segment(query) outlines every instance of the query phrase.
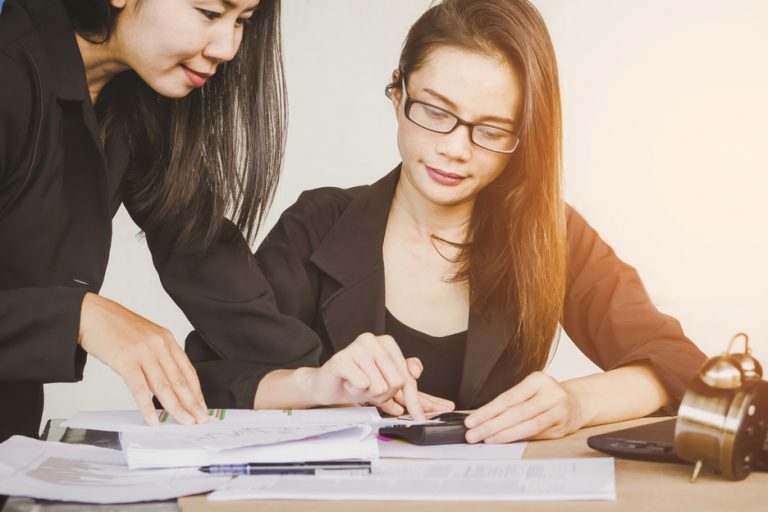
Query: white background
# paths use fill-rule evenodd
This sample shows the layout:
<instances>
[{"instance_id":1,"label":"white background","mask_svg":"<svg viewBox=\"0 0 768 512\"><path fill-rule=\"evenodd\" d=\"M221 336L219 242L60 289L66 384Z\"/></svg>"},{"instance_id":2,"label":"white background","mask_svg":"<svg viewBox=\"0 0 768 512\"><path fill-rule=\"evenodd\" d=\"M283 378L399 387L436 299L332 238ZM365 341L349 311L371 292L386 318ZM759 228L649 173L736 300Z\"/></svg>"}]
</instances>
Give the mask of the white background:
<instances>
[{"instance_id":1,"label":"white background","mask_svg":"<svg viewBox=\"0 0 768 512\"><path fill-rule=\"evenodd\" d=\"M748 331L757 357L768 365L768 272L764 264L768 246L767 164L768 74L768 1L648 0L641 2L602 0L536 0L551 32L558 59L563 100L565 185L567 199L585 215L624 260L637 267L658 309L680 318L687 334L709 355L721 352L734 332ZM272 211L260 238L303 189L329 185L348 186L372 182L398 164L393 113L382 92L395 66L406 31L431 2L424 0L284 0L284 43L290 107L289 139L283 176ZM190 329L188 321L161 289L145 245L123 210L117 216L110 264L102 294L171 329L181 343ZM44 418L65 417L77 410L133 408L133 401L118 377L91 357L82 383L48 385ZM596 371L565 337L547 371L559 379Z\"/></svg>"}]
</instances>

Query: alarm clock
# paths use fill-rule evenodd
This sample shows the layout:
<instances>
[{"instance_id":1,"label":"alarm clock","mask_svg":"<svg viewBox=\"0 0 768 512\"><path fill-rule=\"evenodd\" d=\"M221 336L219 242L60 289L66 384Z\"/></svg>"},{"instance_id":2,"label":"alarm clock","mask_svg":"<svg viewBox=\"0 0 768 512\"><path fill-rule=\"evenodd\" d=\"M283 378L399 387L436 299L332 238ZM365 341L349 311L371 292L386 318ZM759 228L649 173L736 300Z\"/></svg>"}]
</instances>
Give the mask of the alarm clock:
<instances>
[{"instance_id":1,"label":"alarm clock","mask_svg":"<svg viewBox=\"0 0 768 512\"><path fill-rule=\"evenodd\" d=\"M747 478L765 445L768 428L768 382L762 379L762 366L750 353L748 336L744 333L739 333L731 338L726 352L707 360L693 380L681 402L675 427L674 442L677 456L686 461L695 463L691 482L696 480L702 468L709 468L732 480L739 480ZM744 352L733 352L734 343L740 339L744 339Z\"/></svg>"}]
</instances>

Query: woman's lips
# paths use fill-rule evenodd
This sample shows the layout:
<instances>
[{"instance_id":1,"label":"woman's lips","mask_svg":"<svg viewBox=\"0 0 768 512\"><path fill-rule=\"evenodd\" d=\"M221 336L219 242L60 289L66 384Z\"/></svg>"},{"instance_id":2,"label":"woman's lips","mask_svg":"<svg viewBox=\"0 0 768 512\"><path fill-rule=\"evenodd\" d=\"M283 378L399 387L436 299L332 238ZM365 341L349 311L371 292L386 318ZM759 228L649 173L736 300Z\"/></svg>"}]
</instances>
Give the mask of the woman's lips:
<instances>
[{"instance_id":1,"label":"woman's lips","mask_svg":"<svg viewBox=\"0 0 768 512\"><path fill-rule=\"evenodd\" d=\"M455 186L461 183L466 177L453 173L452 173L428 166L426 166L428 173L433 180L443 185L450 186Z\"/></svg>"},{"instance_id":2,"label":"woman's lips","mask_svg":"<svg viewBox=\"0 0 768 512\"><path fill-rule=\"evenodd\" d=\"M191 69L184 65L181 66L190 82L192 86L198 88L203 86L212 74L208 73L203 73L195 71Z\"/></svg>"}]
</instances>

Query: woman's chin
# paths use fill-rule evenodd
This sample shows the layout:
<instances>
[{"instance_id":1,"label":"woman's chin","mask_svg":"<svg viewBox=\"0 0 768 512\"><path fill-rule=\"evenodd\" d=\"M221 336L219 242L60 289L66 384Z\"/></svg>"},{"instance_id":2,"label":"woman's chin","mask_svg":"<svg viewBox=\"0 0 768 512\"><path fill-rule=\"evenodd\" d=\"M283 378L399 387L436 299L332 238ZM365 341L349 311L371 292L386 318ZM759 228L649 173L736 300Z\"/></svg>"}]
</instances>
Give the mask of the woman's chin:
<instances>
[{"instance_id":1,"label":"woman's chin","mask_svg":"<svg viewBox=\"0 0 768 512\"><path fill-rule=\"evenodd\" d=\"M153 83L145 80L148 86L159 95L167 98L176 99L182 98L186 96L196 88L186 81L186 80L173 83Z\"/></svg>"}]
</instances>

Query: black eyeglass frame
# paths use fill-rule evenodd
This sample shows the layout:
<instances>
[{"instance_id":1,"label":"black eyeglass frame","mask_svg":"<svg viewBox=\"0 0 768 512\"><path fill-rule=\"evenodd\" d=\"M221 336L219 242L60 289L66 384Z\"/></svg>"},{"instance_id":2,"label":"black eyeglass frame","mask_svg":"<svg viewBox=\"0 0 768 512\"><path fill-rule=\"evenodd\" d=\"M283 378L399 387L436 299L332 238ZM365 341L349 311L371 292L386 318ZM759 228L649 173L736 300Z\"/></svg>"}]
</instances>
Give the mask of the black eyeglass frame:
<instances>
[{"instance_id":1,"label":"black eyeglass frame","mask_svg":"<svg viewBox=\"0 0 768 512\"><path fill-rule=\"evenodd\" d=\"M404 111L405 117L413 123L422 128L435 133L448 134L452 132L459 126L467 126L469 130L470 140L471 142L481 148L495 153L506 154L511 154L515 152L520 142L520 137L513 132L497 126L484 123L475 123L464 120L452 112L442 108L423 101L412 99L409 93L404 79L402 79L403 89L405 98ZM420 104L439 111L455 119L455 123L449 130L439 130L425 126L411 118L410 111L413 104ZM510 150L499 150L489 148L477 142L474 138L474 128L478 126L490 128L510 134L515 138L515 146ZM389 84L385 90L385 95L391 99L391 90L397 86L394 84Z\"/></svg>"}]
</instances>

